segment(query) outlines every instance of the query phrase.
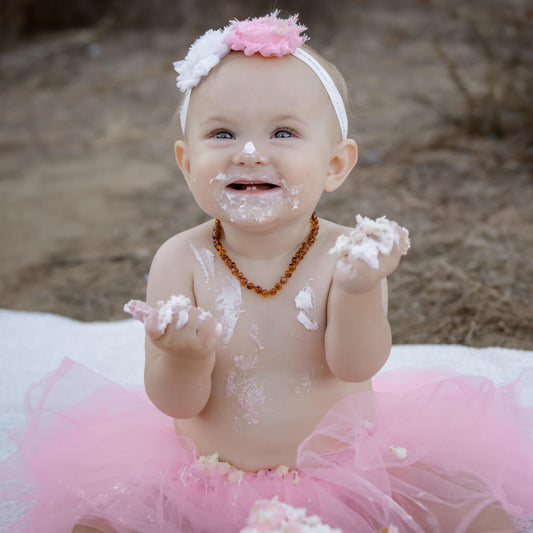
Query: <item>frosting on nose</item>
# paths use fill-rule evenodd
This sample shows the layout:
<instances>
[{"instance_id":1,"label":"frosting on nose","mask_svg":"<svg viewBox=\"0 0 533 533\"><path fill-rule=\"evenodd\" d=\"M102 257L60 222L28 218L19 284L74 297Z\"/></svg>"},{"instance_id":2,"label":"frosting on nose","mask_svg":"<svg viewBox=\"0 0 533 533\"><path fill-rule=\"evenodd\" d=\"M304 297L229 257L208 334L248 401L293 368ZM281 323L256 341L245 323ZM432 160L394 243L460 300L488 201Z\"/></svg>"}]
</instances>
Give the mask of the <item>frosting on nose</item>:
<instances>
[{"instance_id":1,"label":"frosting on nose","mask_svg":"<svg viewBox=\"0 0 533 533\"><path fill-rule=\"evenodd\" d=\"M243 152L250 155L256 152L256 148L252 141L248 141L245 145L243 149Z\"/></svg>"}]
</instances>

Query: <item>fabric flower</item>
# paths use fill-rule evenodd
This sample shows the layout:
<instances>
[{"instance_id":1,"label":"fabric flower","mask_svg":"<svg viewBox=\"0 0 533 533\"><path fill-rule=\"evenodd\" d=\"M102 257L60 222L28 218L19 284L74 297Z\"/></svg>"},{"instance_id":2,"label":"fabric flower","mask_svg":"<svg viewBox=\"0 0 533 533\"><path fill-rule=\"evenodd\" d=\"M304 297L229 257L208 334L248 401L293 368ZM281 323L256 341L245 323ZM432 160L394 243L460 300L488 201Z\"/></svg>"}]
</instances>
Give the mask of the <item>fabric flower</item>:
<instances>
[{"instance_id":1,"label":"fabric flower","mask_svg":"<svg viewBox=\"0 0 533 533\"><path fill-rule=\"evenodd\" d=\"M196 86L220 61L223 57L227 55L230 49L226 43L226 30L213 30L211 29L196 40L191 46L186 57L182 60L173 63L174 68L178 74L177 81L177 87L183 92Z\"/></svg>"},{"instance_id":2,"label":"fabric flower","mask_svg":"<svg viewBox=\"0 0 533 533\"><path fill-rule=\"evenodd\" d=\"M278 10L264 17L249 19L242 21L233 20L228 28L227 43L231 49L237 51L241 50L248 56L259 53L265 57L276 56L280 57L292 53L308 39L306 35L300 36L300 33L306 30L305 26L297 24L298 14L286 19L278 19Z\"/></svg>"},{"instance_id":3,"label":"fabric flower","mask_svg":"<svg viewBox=\"0 0 533 533\"><path fill-rule=\"evenodd\" d=\"M307 35L299 35L308 28L297 24L297 15L284 19L278 19L278 10L267 16L240 21L236 20L232 21L229 26L223 29L209 30L197 39L191 46L186 57L182 60L173 63L174 68L178 74L177 79L177 87L183 92L193 88L228 54L230 50L243 51L248 56L259 53L265 57L281 56L293 53L297 48L307 40Z\"/></svg>"}]
</instances>

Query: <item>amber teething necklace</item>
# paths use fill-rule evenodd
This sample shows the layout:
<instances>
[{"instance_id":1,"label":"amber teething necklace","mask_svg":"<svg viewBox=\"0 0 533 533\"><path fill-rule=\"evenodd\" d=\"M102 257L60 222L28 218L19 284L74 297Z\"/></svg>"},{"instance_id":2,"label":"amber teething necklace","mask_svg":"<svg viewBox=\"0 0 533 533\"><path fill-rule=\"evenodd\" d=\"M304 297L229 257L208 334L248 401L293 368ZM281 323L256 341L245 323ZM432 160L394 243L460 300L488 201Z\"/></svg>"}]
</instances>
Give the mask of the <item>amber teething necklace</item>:
<instances>
[{"instance_id":1,"label":"amber teething necklace","mask_svg":"<svg viewBox=\"0 0 533 533\"><path fill-rule=\"evenodd\" d=\"M282 289L294 272L301 261L315 241L319 230L319 222L316 213L313 213L310 218L310 230L308 236L300 246L295 254L292 258L286 270L279 280L270 290L264 289L260 286L248 281L248 280L228 255L220 240L223 231L220 221L216 218L212 234L213 242L219 256L228 267L233 275L239 280L241 285L251 290L264 297L273 296Z\"/></svg>"}]
</instances>

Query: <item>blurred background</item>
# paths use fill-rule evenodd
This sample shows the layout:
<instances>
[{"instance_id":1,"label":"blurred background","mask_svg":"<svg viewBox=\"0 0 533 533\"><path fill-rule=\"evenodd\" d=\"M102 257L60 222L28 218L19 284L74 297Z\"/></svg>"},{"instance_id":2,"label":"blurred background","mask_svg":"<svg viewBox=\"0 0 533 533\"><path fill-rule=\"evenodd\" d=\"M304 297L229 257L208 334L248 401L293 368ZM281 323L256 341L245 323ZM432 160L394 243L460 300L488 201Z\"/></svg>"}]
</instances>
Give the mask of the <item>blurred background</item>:
<instances>
[{"instance_id":1,"label":"blurred background","mask_svg":"<svg viewBox=\"0 0 533 533\"><path fill-rule=\"evenodd\" d=\"M533 349L533 5L525 0L297 0L47 0L4 0L0 5L0 308L49 312L85 321L123 319L122 304L130 298L142 298L152 255L168 237L206 219L196 207L174 163L172 146L180 131L174 118L178 98L172 62L183 57L192 41L207 29L222 27L229 19L263 15L277 8L284 15L299 13L312 45L338 66L347 79L351 97L351 134L359 144L360 160L350 179L339 191L323 196L318 215L352 226L356 212L373 217L385 214L410 229L413 248L390 279L390 315L395 343L448 343Z\"/></svg>"}]
</instances>

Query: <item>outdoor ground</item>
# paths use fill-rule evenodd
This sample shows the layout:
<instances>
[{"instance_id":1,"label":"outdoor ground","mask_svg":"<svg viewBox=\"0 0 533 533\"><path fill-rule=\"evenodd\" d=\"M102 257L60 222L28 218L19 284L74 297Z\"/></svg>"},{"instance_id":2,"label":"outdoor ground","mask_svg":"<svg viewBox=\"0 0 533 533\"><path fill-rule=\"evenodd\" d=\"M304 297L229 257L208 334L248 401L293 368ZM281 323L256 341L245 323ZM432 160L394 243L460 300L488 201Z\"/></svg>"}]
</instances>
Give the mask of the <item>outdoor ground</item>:
<instances>
[{"instance_id":1,"label":"outdoor ground","mask_svg":"<svg viewBox=\"0 0 533 533\"><path fill-rule=\"evenodd\" d=\"M520 81L525 69L531 74L531 55L523 55L499 14L448 11L435 2L341 2L341 9L320 15L309 11L310 43L332 59L346 76L352 100L351 134L359 143L360 161L348 182L337 192L323 196L318 215L352 226L356 212L373 217L385 214L410 229L413 248L390 279L390 316L395 343L460 343L476 346L502 346L533 350L533 165L531 97L520 85L509 97L507 79ZM179 132L173 116L178 100L172 61L182 58L192 40L209 26L185 21L175 27L136 29L118 26L109 20L90 28L44 34L9 44L0 57L0 308L51 312L86 321L124 319L123 303L131 298L143 298L150 259L160 244L173 234L206 219L193 202L174 163L172 145ZM517 0L515 14L531 30L531 16ZM514 63L497 55L503 51L519 54ZM486 38L477 37L471 14ZM243 12L229 13L218 24ZM517 72L507 71L519 61Z\"/></svg>"}]
</instances>

